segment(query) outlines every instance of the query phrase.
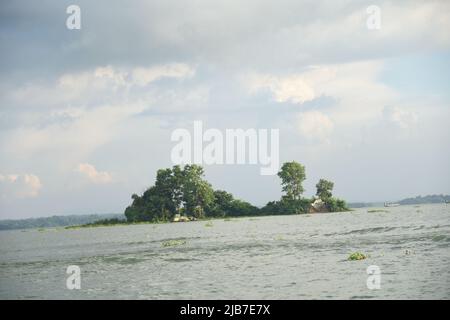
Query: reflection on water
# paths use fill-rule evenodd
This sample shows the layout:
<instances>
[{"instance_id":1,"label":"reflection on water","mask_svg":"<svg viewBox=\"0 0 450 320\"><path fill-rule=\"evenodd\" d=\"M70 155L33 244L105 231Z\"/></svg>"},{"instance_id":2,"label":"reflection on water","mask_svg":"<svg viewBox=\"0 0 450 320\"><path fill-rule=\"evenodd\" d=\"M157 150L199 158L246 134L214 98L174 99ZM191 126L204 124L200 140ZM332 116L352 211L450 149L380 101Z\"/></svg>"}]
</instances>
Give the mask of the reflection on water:
<instances>
[{"instance_id":1,"label":"reflection on water","mask_svg":"<svg viewBox=\"0 0 450 320\"><path fill-rule=\"evenodd\" d=\"M67 230L57 229L0 232L0 298L47 299L247 299L368 299L372 298L393 299L450 298L450 205L438 205L406 206L388 208L388 212L367 212L369 209L358 209L352 212L293 216L276 216L213 221L212 227L206 227L204 222L106 227ZM81 290L66 290L66 267L77 264L81 269ZM369 290L366 284L367 275L366 270L369 265L378 265L381 270L381 289ZM367 260L347 261L348 255L356 250L370 256Z\"/></svg>"}]
</instances>

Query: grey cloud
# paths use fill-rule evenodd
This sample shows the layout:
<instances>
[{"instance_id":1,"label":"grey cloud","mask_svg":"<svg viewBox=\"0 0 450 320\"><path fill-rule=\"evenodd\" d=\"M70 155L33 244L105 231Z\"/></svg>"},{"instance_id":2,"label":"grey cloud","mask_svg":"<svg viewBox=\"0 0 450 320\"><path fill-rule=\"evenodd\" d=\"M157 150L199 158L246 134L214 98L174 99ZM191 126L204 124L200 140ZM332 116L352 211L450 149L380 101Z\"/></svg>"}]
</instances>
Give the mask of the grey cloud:
<instances>
[{"instance_id":1,"label":"grey cloud","mask_svg":"<svg viewBox=\"0 0 450 320\"><path fill-rule=\"evenodd\" d=\"M77 1L82 11L82 29L77 32L65 29L65 8L72 2L66 1L44 1L36 2L12 1L2 2L1 40L4 53L0 67L5 72L23 72L29 75L34 73L71 71L90 68L100 65L150 65L178 61L183 61L224 66L235 69L254 69L262 71L298 70L309 64L332 63L388 57L429 47L449 46L448 36L445 32L448 22L449 4L444 1L427 3L412 1L381 2L383 25L379 33L368 31L365 24L367 16L365 10L371 1L344 1L334 2L285 0L281 1L238 1L213 2L209 1L195 1L187 3L180 1L129 1L126 5L119 1ZM419 16L416 11L420 6L424 7L422 20L415 24L413 18ZM437 19L429 21L427 26L422 24L433 14L441 16Z\"/></svg>"}]
</instances>

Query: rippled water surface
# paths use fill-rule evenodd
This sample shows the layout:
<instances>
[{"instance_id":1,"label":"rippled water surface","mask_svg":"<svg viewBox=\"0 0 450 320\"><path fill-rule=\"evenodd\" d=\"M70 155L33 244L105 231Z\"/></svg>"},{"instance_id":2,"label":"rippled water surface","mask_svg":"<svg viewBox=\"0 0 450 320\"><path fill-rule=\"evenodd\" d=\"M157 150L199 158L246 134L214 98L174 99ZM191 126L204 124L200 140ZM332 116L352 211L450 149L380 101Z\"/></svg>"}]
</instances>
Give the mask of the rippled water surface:
<instances>
[{"instance_id":1,"label":"rippled water surface","mask_svg":"<svg viewBox=\"0 0 450 320\"><path fill-rule=\"evenodd\" d=\"M368 212L367 208L344 213L247 218L152 225L121 226L77 229L55 229L0 232L0 298L41 299L281 299L363 299L367 298L396 299L450 299L450 205L433 205L389 207L387 212ZM66 289L66 270L68 265L78 265L81 269L81 290ZM369 290L366 285L367 275L366 270L369 265L377 265L381 271L381 289ZM367 260L347 261L349 254L356 251L370 255ZM169 240L171 244L175 246L163 246Z\"/></svg>"}]
</instances>

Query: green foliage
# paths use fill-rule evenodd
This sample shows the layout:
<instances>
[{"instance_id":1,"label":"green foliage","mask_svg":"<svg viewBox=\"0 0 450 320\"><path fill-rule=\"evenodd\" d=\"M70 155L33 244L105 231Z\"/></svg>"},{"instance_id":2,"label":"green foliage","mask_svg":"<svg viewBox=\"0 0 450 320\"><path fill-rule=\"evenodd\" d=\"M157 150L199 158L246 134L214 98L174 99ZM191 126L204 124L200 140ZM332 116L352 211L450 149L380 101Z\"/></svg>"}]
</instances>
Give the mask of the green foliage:
<instances>
[{"instance_id":1,"label":"green foliage","mask_svg":"<svg viewBox=\"0 0 450 320\"><path fill-rule=\"evenodd\" d=\"M206 181L202 179L204 173L202 167L197 165L186 165L181 173L182 197L185 209L188 214L191 213L194 217L199 218L205 217L205 212L213 205L214 197L214 192L210 184Z\"/></svg>"},{"instance_id":2,"label":"green foliage","mask_svg":"<svg viewBox=\"0 0 450 320\"><path fill-rule=\"evenodd\" d=\"M141 197L134 195L132 197L134 202L124 211L128 222L139 222L146 221L150 222L167 221L175 214L176 208L175 204L172 200L172 192L167 189L163 182L160 182L146 190ZM158 172L158 177L165 174L162 172Z\"/></svg>"},{"instance_id":3,"label":"green foliage","mask_svg":"<svg viewBox=\"0 0 450 320\"><path fill-rule=\"evenodd\" d=\"M233 208L233 202L234 200L233 195L225 191L221 190L215 190L214 193L214 202L212 206L211 205L210 215L216 217L224 217L228 215L229 215Z\"/></svg>"},{"instance_id":4,"label":"green foliage","mask_svg":"<svg viewBox=\"0 0 450 320\"><path fill-rule=\"evenodd\" d=\"M133 194L132 203L124 212L128 222L158 222L171 221L176 213L200 219L214 217L231 217L265 215L298 214L307 213L313 200L300 197L304 190L302 184L306 177L304 166L296 162L292 161L283 164L278 174L282 181L282 189L285 194L279 201L272 201L260 209L247 202L234 198L232 194L222 190L213 190L212 186L203 178L204 172L202 167L197 165L174 166L172 169L168 168L158 170L155 185L149 188L140 196ZM317 194L323 198L330 211L348 211L346 204L343 200L332 198L331 193L333 183L322 178L317 185Z\"/></svg>"},{"instance_id":5,"label":"green foliage","mask_svg":"<svg viewBox=\"0 0 450 320\"><path fill-rule=\"evenodd\" d=\"M243 216L258 215L259 213L259 208L256 207L247 202L237 199L236 199L231 203L231 207L227 213L228 216Z\"/></svg>"},{"instance_id":6,"label":"green foliage","mask_svg":"<svg viewBox=\"0 0 450 320\"><path fill-rule=\"evenodd\" d=\"M233 195L224 191L220 190L216 190L214 193L214 200L213 204L210 209L209 215L216 217L223 217L227 216L234 217L240 216L259 215L259 208L256 207L247 202L238 199L234 199Z\"/></svg>"},{"instance_id":7,"label":"green foliage","mask_svg":"<svg viewBox=\"0 0 450 320\"><path fill-rule=\"evenodd\" d=\"M282 181L282 190L286 194L278 201L272 201L268 203L262 208L260 210L261 214L272 214L276 215L281 214L299 214L308 212L314 199L300 198L303 191L302 183L306 178L304 166L294 161L283 164L281 169L278 174ZM333 198L331 192L334 186L333 182L324 179L320 179L316 186L317 190L316 195L323 201L329 212L348 211L345 201L339 199Z\"/></svg>"},{"instance_id":8,"label":"green foliage","mask_svg":"<svg viewBox=\"0 0 450 320\"><path fill-rule=\"evenodd\" d=\"M178 213L197 218L252 215L259 213L259 209L247 202L236 199L230 194L224 191L218 190L214 191L210 184L203 177L203 167L196 165L187 165L182 168L179 166L175 166L171 169L164 169L158 170L155 185L146 190L142 196L132 195L133 203L124 211L128 222L151 221L149 222L169 221L173 219L174 215Z\"/></svg>"},{"instance_id":9,"label":"green foliage","mask_svg":"<svg viewBox=\"0 0 450 320\"><path fill-rule=\"evenodd\" d=\"M312 201L309 199L303 198L305 199L292 200L283 198L279 201L274 201L267 203L264 207L260 209L262 215L263 214L281 215L296 214L307 213Z\"/></svg>"},{"instance_id":10,"label":"green foliage","mask_svg":"<svg viewBox=\"0 0 450 320\"><path fill-rule=\"evenodd\" d=\"M316 185L317 190L316 195L317 196L323 201L326 202L327 200L328 199L332 197L332 190L334 186L334 183L330 181L324 179L320 179L318 183Z\"/></svg>"},{"instance_id":11,"label":"green foliage","mask_svg":"<svg viewBox=\"0 0 450 320\"><path fill-rule=\"evenodd\" d=\"M349 211L349 210L345 201L337 198L333 198L332 191L334 186L334 182L323 179L320 179L316 186L317 191L316 192L316 196L324 202L326 207L327 207L328 211L332 212Z\"/></svg>"},{"instance_id":12,"label":"green foliage","mask_svg":"<svg viewBox=\"0 0 450 320\"><path fill-rule=\"evenodd\" d=\"M353 261L358 260L362 260L367 258L367 256L362 253L358 252L354 252L356 253L352 253L348 258L348 260Z\"/></svg>"},{"instance_id":13,"label":"green foliage","mask_svg":"<svg viewBox=\"0 0 450 320\"><path fill-rule=\"evenodd\" d=\"M170 240L162 242L162 246L165 247L170 247L184 245L186 244L186 242L185 240L177 239L172 239L174 240Z\"/></svg>"},{"instance_id":14,"label":"green foliage","mask_svg":"<svg viewBox=\"0 0 450 320\"><path fill-rule=\"evenodd\" d=\"M278 173L278 175L282 181L282 191L285 193L279 201L272 201L268 203L262 208L260 210L261 214L268 214L279 215L294 214L307 213L312 200L301 198L301 195L304 191L302 184L306 178L305 167L297 162L293 161L284 163Z\"/></svg>"},{"instance_id":15,"label":"green foliage","mask_svg":"<svg viewBox=\"0 0 450 320\"><path fill-rule=\"evenodd\" d=\"M346 202L343 200L335 198L328 198L327 200L326 198L325 204L330 212L334 212L349 211L349 209L347 206Z\"/></svg>"},{"instance_id":16,"label":"green foliage","mask_svg":"<svg viewBox=\"0 0 450 320\"><path fill-rule=\"evenodd\" d=\"M304 191L302 184L306 178L305 171L305 167L297 162L293 161L291 162L287 162L282 165L281 169L278 173L278 175L282 181L282 191L285 192L285 198L291 200L298 200Z\"/></svg>"}]
</instances>

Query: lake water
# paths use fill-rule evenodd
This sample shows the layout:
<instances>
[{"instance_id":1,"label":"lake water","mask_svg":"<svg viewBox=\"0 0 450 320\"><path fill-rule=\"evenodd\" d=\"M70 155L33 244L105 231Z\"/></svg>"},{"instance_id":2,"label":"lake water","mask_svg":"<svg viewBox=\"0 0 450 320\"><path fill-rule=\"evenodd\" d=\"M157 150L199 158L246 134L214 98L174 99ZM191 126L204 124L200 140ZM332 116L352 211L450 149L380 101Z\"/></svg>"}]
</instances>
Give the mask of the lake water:
<instances>
[{"instance_id":1,"label":"lake water","mask_svg":"<svg viewBox=\"0 0 450 320\"><path fill-rule=\"evenodd\" d=\"M450 299L450 205L433 205L407 206L387 208L388 212L368 212L368 208L342 213L246 218L168 224L103 227L66 230L62 229L0 231L0 298L39 299L370 299ZM66 289L66 270L69 265L79 265L81 272L81 290ZM380 289L369 290L366 283L368 276L366 270L369 265L377 265L381 273ZM366 260L347 261L349 254L356 251L370 255ZM162 246L168 240L182 240L178 246Z\"/></svg>"}]
</instances>

